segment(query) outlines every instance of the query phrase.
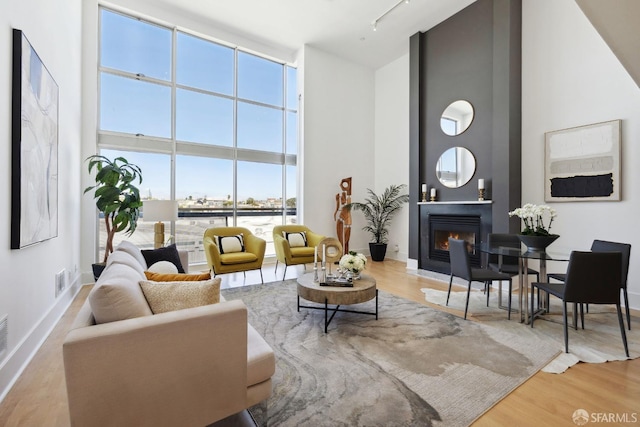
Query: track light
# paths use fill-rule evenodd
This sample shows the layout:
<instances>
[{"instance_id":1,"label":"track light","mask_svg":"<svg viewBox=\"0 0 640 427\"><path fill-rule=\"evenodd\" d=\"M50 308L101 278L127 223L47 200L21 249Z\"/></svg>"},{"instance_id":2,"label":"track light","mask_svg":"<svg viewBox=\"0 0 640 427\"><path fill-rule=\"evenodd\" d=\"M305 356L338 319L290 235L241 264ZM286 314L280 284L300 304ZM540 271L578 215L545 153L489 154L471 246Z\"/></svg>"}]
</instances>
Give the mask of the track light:
<instances>
[{"instance_id":1,"label":"track light","mask_svg":"<svg viewBox=\"0 0 640 427\"><path fill-rule=\"evenodd\" d=\"M399 0L398 2L385 12L372 22L372 27L373 31L377 31L377 23L388 14L399 6L404 3L409 5L410 1L411 0Z\"/></svg>"}]
</instances>

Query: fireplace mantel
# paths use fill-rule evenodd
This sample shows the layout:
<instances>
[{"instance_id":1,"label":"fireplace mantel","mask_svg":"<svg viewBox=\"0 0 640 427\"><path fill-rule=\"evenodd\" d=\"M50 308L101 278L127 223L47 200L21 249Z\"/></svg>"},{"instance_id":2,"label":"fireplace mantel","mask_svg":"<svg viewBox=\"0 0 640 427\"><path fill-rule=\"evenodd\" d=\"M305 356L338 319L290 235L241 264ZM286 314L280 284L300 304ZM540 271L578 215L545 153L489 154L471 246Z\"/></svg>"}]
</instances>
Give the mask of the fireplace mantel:
<instances>
[{"instance_id":1,"label":"fireplace mantel","mask_svg":"<svg viewBox=\"0 0 640 427\"><path fill-rule=\"evenodd\" d=\"M430 205L441 204L439 205L448 204L490 204L494 202L492 200L488 200L480 201L474 200L472 201L446 201L424 202L419 202L416 204L421 205Z\"/></svg>"}]
</instances>

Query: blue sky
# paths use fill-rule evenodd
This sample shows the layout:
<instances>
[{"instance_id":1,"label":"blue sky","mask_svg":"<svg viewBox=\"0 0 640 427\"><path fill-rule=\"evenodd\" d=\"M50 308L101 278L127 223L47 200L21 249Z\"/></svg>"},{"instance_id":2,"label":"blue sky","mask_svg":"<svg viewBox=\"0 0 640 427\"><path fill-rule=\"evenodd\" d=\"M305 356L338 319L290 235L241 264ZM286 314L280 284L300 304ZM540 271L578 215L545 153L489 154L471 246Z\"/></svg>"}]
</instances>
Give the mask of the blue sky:
<instances>
[{"instance_id":1,"label":"blue sky","mask_svg":"<svg viewBox=\"0 0 640 427\"><path fill-rule=\"evenodd\" d=\"M234 49L178 32L176 54L176 83L217 94L205 93L183 88L176 89L176 138L181 141L233 147L233 100L224 96L232 96L234 91ZM171 87L101 72L100 128L104 130L171 138ZM102 9L101 62L103 66L171 83L171 45L172 31ZM238 97L282 108L285 101L287 108L297 109L296 70L244 52L238 51ZM242 148L281 152L283 132L286 136L286 152L297 153L297 113L286 111L287 127L283 130L283 111L238 100L237 113L237 146ZM176 195L178 199L191 197L226 198L233 193L233 162L229 160L179 155L176 159ZM238 161L238 199L282 197L282 165ZM169 198L171 161L170 155L108 150L102 152L110 158L121 155L142 168L144 182L139 186L144 198L150 193L155 198ZM287 167L287 198L295 197L295 168ZM287 97L283 100L283 72L287 72Z\"/></svg>"}]
</instances>

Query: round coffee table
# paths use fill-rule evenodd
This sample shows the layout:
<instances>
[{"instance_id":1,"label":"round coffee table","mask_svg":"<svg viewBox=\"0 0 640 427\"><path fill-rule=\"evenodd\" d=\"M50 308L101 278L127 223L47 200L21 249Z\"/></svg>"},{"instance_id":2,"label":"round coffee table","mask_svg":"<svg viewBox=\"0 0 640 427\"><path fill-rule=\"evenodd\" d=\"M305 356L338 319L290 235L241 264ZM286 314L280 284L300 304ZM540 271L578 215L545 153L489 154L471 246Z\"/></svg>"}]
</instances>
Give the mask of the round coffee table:
<instances>
[{"instance_id":1,"label":"round coffee table","mask_svg":"<svg viewBox=\"0 0 640 427\"><path fill-rule=\"evenodd\" d=\"M327 328L337 311L373 315L378 319L378 291L376 287L376 280L369 275L361 274L361 278L353 281L353 287L329 286L322 286L318 283L313 281L314 273L307 273L297 278L298 310L299 313L300 308L320 309L325 311L325 333L327 333ZM368 312L356 310L340 309L340 305L348 305L357 304L369 301L375 298L375 312ZM324 304L324 306L309 306L300 304L300 298L320 304ZM332 311L331 317L328 317L328 311ZM333 304L336 307L328 307Z\"/></svg>"}]
</instances>

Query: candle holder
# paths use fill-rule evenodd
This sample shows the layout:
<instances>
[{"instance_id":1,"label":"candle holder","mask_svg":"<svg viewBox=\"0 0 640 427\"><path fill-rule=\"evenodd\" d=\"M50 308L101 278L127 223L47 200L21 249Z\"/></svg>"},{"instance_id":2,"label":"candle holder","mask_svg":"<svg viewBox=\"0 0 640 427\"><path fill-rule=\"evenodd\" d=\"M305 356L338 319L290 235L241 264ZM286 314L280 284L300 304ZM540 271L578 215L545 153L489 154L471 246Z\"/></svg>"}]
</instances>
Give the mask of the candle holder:
<instances>
[{"instance_id":1,"label":"candle holder","mask_svg":"<svg viewBox=\"0 0 640 427\"><path fill-rule=\"evenodd\" d=\"M314 265L313 272L314 270L314 277L313 281L317 283L319 281L318 274L318 270L317 265Z\"/></svg>"},{"instance_id":2,"label":"candle holder","mask_svg":"<svg viewBox=\"0 0 640 427\"><path fill-rule=\"evenodd\" d=\"M437 201L436 200L436 196L435 195L431 195L430 197L430 201L433 202Z\"/></svg>"},{"instance_id":3,"label":"candle holder","mask_svg":"<svg viewBox=\"0 0 640 427\"><path fill-rule=\"evenodd\" d=\"M422 194L422 200L420 201L424 202L428 201L426 200L426 196L427 192L425 191L423 191Z\"/></svg>"},{"instance_id":4,"label":"candle holder","mask_svg":"<svg viewBox=\"0 0 640 427\"><path fill-rule=\"evenodd\" d=\"M478 189L478 200L480 201L484 201L485 193L485 189Z\"/></svg>"}]
</instances>

